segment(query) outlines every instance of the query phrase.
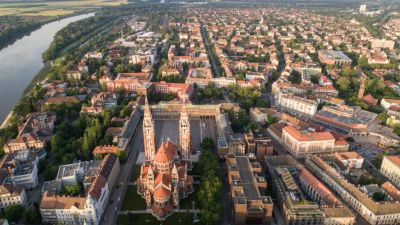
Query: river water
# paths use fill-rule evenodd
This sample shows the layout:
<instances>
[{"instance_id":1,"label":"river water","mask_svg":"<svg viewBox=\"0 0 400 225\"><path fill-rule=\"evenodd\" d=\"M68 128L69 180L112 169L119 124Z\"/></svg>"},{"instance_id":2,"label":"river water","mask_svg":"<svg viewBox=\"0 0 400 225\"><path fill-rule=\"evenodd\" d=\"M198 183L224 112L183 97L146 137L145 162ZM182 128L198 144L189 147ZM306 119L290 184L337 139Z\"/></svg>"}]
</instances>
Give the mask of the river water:
<instances>
[{"instance_id":1,"label":"river water","mask_svg":"<svg viewBox=\"0 0 400 225\"><path fill-rule=\"evenodd\" d=\"M0 51L0 124L2 123L22 95L25 89L33 78L40 70L43 66L41 55L48 47L57 31L68 25L68 24L94 15L94 13L90 13L71 17L49 23L34 31L28 36L26 36Z\"/></svg>"}]
</instances>

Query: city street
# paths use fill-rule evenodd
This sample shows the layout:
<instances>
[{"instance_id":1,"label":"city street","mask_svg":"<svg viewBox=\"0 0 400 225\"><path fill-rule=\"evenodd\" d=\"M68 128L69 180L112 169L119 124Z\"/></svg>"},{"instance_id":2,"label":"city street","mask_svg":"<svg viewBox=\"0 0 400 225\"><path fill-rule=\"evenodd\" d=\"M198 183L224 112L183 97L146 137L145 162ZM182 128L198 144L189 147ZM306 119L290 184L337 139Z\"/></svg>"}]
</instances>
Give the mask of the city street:
<instances>
[{"instance_id":1,"label":"city street","mask_svg":"<svg viewBox=\"0 0 400 225\"><path fill-rule=\"evenodd\" d=\"M201 29L201 31L205 46L207 51L211 57L209 60L212 64L212 68L213 67L215 72L214 76L217 77L221 77L221 75L218 67L216 61L215 57L212 50L212 46L210 44L207 36L206 33L205 27L202 24Z\"/></svg>"},{"instance_id":2,"label":"city street","mask_svg":"<svg viewBox=\"0 0 400 225\"><path fill-rule=\"evenodd\" d=\"M136 162L139 152L143 151L143 139L142 124L140 123L134 136L128 147L129 152L129 156L125 162L121 164L121 168L119 176L113 190L112 190L110 199L102 218L101 224L105 225L109 225L116 224L117 216L124 198L128 183L132 175L134 166L135 166ZM110 204L111 200L114 202Z\"/></svg>"}]
</instances>

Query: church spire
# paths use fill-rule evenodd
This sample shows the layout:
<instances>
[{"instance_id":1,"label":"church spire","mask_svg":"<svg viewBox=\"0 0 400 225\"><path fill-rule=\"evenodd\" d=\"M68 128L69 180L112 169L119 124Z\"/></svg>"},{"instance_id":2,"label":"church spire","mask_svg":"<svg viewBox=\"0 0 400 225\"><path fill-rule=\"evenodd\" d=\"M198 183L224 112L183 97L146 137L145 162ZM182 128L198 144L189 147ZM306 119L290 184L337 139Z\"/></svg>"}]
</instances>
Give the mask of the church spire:
<instances>
[{"instance_id":1,"label":"church spire","mask_svg":"<svg viewBox=\"0 0 400 225\"><path fill-rule=\"evenodd\" d=\"M155 138L154 125L154 121L152 117L151 110L149 104L148 105L147 94L145 97L144 113L143 120L143 128L144 144L144 148L146 160L153 160L156 151L155 146Z\"/></svg>"},{"instance_id":2,"label":"church spire","mask_svg":"<svg viewBox=\"0 0 400 225\"><path fill-rule=\"evenodd\" d=\"M187 105L183 103L181 110L181 114L179 123L180 135L180 147L181 151L182 159L185 160L189 161L191 152L190 151L190 143L191 139L190 130L190 122L187 110Z\"/></svg>"}]
</instances>

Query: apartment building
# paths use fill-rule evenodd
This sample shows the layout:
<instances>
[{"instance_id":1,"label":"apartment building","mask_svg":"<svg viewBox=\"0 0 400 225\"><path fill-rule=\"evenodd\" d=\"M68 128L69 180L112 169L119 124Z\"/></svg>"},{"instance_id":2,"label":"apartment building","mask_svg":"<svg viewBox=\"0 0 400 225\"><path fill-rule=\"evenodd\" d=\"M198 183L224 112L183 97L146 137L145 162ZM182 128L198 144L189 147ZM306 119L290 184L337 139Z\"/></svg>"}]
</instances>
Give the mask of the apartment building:
<instances>
[{"instance_id":1,"label":"apartment building","mask_svg":"<svg viewBox=\"0 0 400 225\"><path fill-rule=\"evenodd\" d=\"M364 134L370 132L374 130L378 124L377 114L367 111L363 110L358 106L349 106L342 105L338 106L325 106L314 115L313 120L318 123L330 129L336 130L345 133L349 133Z\"/></svg>"},{"instance_id":2,"label":"apartment building","mask_svg":"<svg viewBox=\"0 0 400 225\"><path fill-rule=\"evenodd\" d=\"M208 85L208 84L212 82L212 73L210 68L206 67L201 67L199 68L195 68L190 70L187 77L185 81L186 84L190 84L192 85L196 84L200 87L204 87Z\"/></svg>"},{"instance_id":3,"label":"apartment building","mask_svg":"<svg viewBox=\"0 0 400 225\"><path fill-rule=\"evenodd\" d=\"M0 170L4 175L4 179L3 184L16 185L26 188L35 188L38 184L38 171L37 164L39 161L37 154L28 150L22 150L17 152L12 153L8 153L1 159L0 164Z\"/></svg>"},{"instance_id":4,"label":"apartment building","mask_svg":"<svg viewBox=\"0 0 400 225\"><path fill-rule=\"evenodd\" d=\"M305 164L306 168L322 181L356 212L366 220L368 224L380 225L387 224L396 224L400 223L400 203L391 201L381 202L376 202L351 183L335 169L329 165L325 157L314 155L306 156Z\"/></svg>"},{"instance_id":5,"label":"apartment building","mask_svg":"<svg viewBox=\"0 0 400 225\"><path fill-rule=\"evenodd\" d=\"M27 196L24 188L20 186L18 186L3 184L5 185L0 185L0 209L3 209L13 205L18 205L25 206L27 202Z\"/></svg>"},{"instance_id":6,"label":"apartment building","mask_svg":"<svg viewBox=\"0 0 400 225\"><path fill-rule=\"evenodd\" d=\"M193 87L191 84L173 83L168 83L164 81L159 81L161 82L152 82L152 86L154 89L156 93L165 94L165 93L169 93L174 95L178 97L181 101L186 102L190 100L194 92Z\"/></svg>"},{"instance_id":7,"label":"apartment building","mask_svg":"<svg viewBox=\"0 0 400 225\"><path fill-rule=\"evenodd\" d=\"M306 154L326 153L341 152L348 151L349 145L345 140L335 137L331 132L327 131L318 131L312 128L303 128L278 124L272 124L268 129L269 133L279 142L283 144L292 156L296 158L304 158Z\"/></svg>"},{"instance_id":8,"label":"apartment building","mask_svg":"<svg viewBox=\"0 0 400 225\"><path fill-rule=\"evenodd\" d=\"M372 49L377 48L385 48L390 49L390 50L394 48L395 42L391 40L381 39L372 39L370 40L371 46Z\"/></svg>"},{"instance_id":9,"label":"apartment building","mask_svg":"<svg viewBox=\"0 0 400 225\"><path fill-rule=\"evenodd\" d=\"M95 225L99 224L102 215L107 205L110 193L120 169L119 164L119 159L113 154L109 154L101 161L89 161L60 166L56 180L45 182L42 190L43 194L40 206L41 215L44 223L59 224L65 224L78 225L82 224ZM80 196L69 196L61 195L60 192L65 186L77 184L82 183L84 190L84 194Z\"/></svg>"},{"instance_id":10,"label":"apartment building","mask_svg":"<svg viewBox=\"0 0 400 225\"><path fill-rule=\"evenodd\" d=\"M381 167L380 172L384 175L394 184L400 187L400 156L384 156Z\"/></svg>"},{"instance_id":11,"label":"apartment building","mask_svg":"<svg viewBox=\"0 0 400 225\"><path fill-rule=\"evenodd\" d=\"M330 65L335 65L340 66L351 65L352 61L350 58L341 51L325 50L319 50L318 53L318 58L321 62L322 63Z\"/></svg>"},{"instance_id":12,"label":"apartment building","mask_svg":"<svg viewBox=\"0 0 400 225\"><path fill-rule=\"evenodd\" d=\"M277 104L279 109L290 112L290 113L308 115L308 116L312 116L316 113L318 105L319 104L315 101L304 98L299 97L292 94L285 94L281 93L278 95L278 99Z\"/></svg>"},{"instance_id":13,"label":"apartment building","mask_svg":"<svg viewBox=\"0 0 400 225\"><path fill-rule=\"evenodd\" d=\"M318 203L321 207L321 210L325 213L324 225L353 225L355 222L355 215L346 207L342 203L329 189L314 176L304 167L299 174L299 184L303 191L314 201Z\"/></svg>"},{"instance_id":14,"label":"apartment building","mask_svg":"<svg viewBox=\"0 0 400 225\"><path fill-rule=\"evenodd\" d=\"M301 190L297 176L301 170L301 166L296 162L294 158L289 155L280 155L276 156L266 156L265 159L268 180L272 183L269 184L274 192L276 196L277 205L283 217L284 225L288 225L299 224L303 225L310 224L316 224L320 225L324 224L324 220L325 216L324 213L316 202L307 200L306 194Z\"/></svg>"},{"instance_id":15,"label":"apartment building","mask_svg":"<svg viewBox=\"0 0 400 225\"><path fill-rule=\"evenodd\" d=\"M16 138L8 141L3 147L4 151L7 153L30 149L33 150L38 150L43 149L45 142L52 134L54 127L54 123L56 119L56 114L53 112L45 112L41 113L31 113L26 116L25 122L18 127L18 134Z\"/></svg>"},{"instance_id":16,"label":"apartment building","mask_svg":"<svg viewBox=\"0 0 400 225\"><path fill-rule=\"evenodd\" d=\"M228 179L233 207L235 225L256 224L260 224L264 225L271 224L273 207L271 196L264 196L262 193L267 189L267 183L265 179L261 174L261 166L255 159L251 160L248 156L236 156L231 154L227 156L226 162L226 166L228 173Z\"/></svg>"}]
</instances>

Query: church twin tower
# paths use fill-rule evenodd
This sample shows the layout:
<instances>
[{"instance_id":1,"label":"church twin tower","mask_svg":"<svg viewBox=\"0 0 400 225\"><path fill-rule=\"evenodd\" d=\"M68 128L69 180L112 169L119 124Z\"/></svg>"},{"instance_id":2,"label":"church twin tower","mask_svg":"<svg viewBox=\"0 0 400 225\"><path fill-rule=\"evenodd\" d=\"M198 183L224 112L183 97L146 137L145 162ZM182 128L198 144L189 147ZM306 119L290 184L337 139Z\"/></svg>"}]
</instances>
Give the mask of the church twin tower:
<instances>
[{"instance_id":1,"label":"church twin tower","mask_svg":"<svg viewBox=\"0 0 400 225\"><path fill-rule=\"evenodd\" d=\"M154 121L152 117L151 110L146 96L145 100L144 113L143 123L144 147L146 161L152 161L156 153L155 132L154 125ZM183 104L182 106L180 118L179 123L179 147L181 155L182 160L190 161L191 152L190 145L191 147L190 123L188 114L186 104Z\"/></svg>"}]
</instances>

